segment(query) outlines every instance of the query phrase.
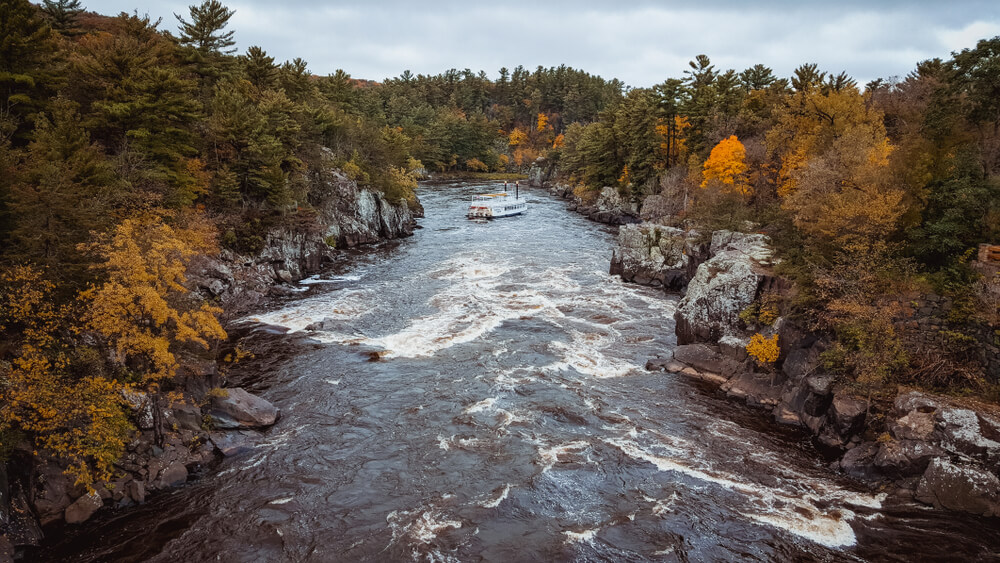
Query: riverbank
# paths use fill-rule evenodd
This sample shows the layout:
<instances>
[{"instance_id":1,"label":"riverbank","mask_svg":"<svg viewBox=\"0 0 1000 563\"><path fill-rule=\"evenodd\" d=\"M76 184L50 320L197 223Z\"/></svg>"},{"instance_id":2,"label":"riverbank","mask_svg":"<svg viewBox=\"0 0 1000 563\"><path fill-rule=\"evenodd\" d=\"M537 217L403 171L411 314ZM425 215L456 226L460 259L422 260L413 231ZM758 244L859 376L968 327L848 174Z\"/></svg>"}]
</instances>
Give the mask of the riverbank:
<instances>
[{"instance_id":1,"label":"riverbank","mask_svg":"<svg viewBox=\"0 0 1000 563\"><path fill-rule=\"evenodd\" d=\"M834 454L833 468L868 483L872 489L890 489L898 497L936 507L992 517L1000 515L1000 407L970 400L961 400L903 387L889 397L867 396L855 385L836 374L822 359L833 343L830 335L811 331L803 322L780 316L778 302L794 288L790 282L772 274L775 259L766 235L716 231L708 244L700 234L660 225L623 225L609 270L627 281L684 292L675 314L678 348L647 362L647 369L694 377L714 385L721 393L754 406L778 423L805 428L819 447ZM914 308L932 313L936 304L947 304L939 298L916 296ZM924 328L920 321L900 325L903 338L914 339L905 331ZM993 357L987 348L986 363Z\"/></svg>"},{"instance_id":2,"label":"riverbank","mask_svg":"<svg viewBox=\"0 0 1000 563\"><path fill-rule=\"evenodd\" d=\"M391 203L381 194L360 186L334 170L315 191L323 196L315 202L316 216L311 225L279 225L259 234L262 248L252 255L226 250L215 256L198 255L188 264L187 283L191 290L222 309L222 319L231 339L220 347L200 356L181 356L176 377L163 383L157 393L130 391L124 395L130 420L138 432L117 464L115 481L96 484L92 491L74 484L63 472L65 468L55 459L16 449L2 470L0 514L3 518L5 534L0 535L0 560L14 557L21 549L40 546L48 528L84 523L104 507L122 508L144 503L149 495L169 490L209 471L220 459L246 452L262 439L261 431L273 425L282 415L272 404L230 381L228 375L240 361L248 361L250 353L242 344L244 335L230 324L233 319L264 306L267 300L292 295L303 290L294 283L328 266L337 254L356 247L411 236L424 210L405 201Z\"/></svg>"}]
</instances>

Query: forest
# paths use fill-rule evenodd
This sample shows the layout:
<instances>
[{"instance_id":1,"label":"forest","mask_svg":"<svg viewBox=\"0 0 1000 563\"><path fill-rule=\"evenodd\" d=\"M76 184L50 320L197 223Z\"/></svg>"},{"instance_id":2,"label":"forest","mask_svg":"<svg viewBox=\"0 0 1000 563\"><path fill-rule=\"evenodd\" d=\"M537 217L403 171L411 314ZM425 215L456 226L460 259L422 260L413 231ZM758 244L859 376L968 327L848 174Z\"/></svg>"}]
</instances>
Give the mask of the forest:
<instances>
[{"instance_id":1,"label":"forest","mask_svg":"<svg viewBox=\"0 0 1000 563\"><path fill-rule=\"evenodd\" d=\"M549 167L583 199L594 199L603 187L613 186L623 198L652 209L663 223L702 230L728 229L768 233L781 259L778 273L795 281L797 291L773 306L835 336L837 345L825 353L824 364L867 393L901 383L1000 400L974 353L977 341L963 327L987 325L1000 340L1000 301L971 265L978 244L1000 242L1000 37L985 40L946 59L921 60L909 74L859 85L849 76L804 63L786 78L761 63L743 71L717 69L706 55L697 55L684 75L639 89L568 67L499 69L497 77L455 68L434 76L403 74L377 82L339 72L315 76L302 58L279 63L258 45L237 53L230 9L217 0L208 0L168 23L135 12L109 17L86 12L78 0L1 0L0 5L0 300L0 456L19 448L62 459L80 485L109 479L133 432L123 390L171 394L179 364L187 357L213 358L226 336L217 307L186 287L185 269L192 257L226 248L246 255L260 251L259 231L280 224L311 228L316 180L333 168L393 201L414 200L418 178L439 174L524 174L532 165ZM953 300L952 346L918 358L899 345L886 301L913 291L934 291Z\"/></svg>"}]
</instances>

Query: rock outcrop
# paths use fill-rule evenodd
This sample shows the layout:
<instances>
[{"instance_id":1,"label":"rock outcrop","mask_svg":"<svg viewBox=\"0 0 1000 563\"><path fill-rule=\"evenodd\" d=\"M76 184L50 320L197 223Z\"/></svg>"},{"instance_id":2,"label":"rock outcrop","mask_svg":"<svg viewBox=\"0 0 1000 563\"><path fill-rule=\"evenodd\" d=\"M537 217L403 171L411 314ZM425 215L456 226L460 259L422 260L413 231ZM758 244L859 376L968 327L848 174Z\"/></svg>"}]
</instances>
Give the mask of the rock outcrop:
<instances>
[{"instance_id":1,"label":"rock outcrop","mask_svg":"<svg viewBox=\"0 0 1000 563\"><path fill-rule=\"evenodd\" d=\"M684 289L697 265L696 261L703 252L705 244L698 244L698 233L671 227L646 223L620 226L618 244L613 252L610 270L610 274L621 276L624 281L678 291Z\"/></svg>"},{"instance_id":2,"label":"rock outcrop","mask_svg":"<svg viewBox=\"0 0 1000 563\"><path fill-rule=\"evenodd\" d=\"M317 213L315 219L306 225L279 225L262 234L262 249L254 255L242 255L226 249L217 256L199 256L192 261L188 270L189 283L205 296L219 302L230 314L247 312L267 295L291 293L288 284L318 270L332 258L336 248L349 248L412 235L416 225L415 218L424 216L418 201L389 202L382 193L361 187L336 170L329 171L314 179L311 192L312 204Z\"/></svg>"},{"instance_id":3,"label":"rock outcrop","mask_svg":"<svg viewBox=\"0 0 1000 563\"><path fill-rule=\"evenodd\" d=\"M623 200L617 190L612 187L604 187L594 200L588 202L575 195L572 187L561 183L557 183L549 187L550 194L569 200L568 209L579 213L597 222L614 225L620 225L640 223L638 204Z\"/></svg>"},{"instance_id":4,"label":"rock outcrop","mask_svg":"<svg viewBox=\"0 0 1000 563\"><path fill-rule=\"evenodd\" d=\"M829 338L805 329L782 317L771 325L747 327L739 314L767 291L784 291L788 286L770 273L771 254L766 237L721 231L714 233L708 259L699 265L676 312L678 345L669 359L651 359L646 369L679 373L713 383L725 394L767 411L777 422L805 427L820 445L842 452L837 467L853 477L891 483L910 491L909 496L932 506L988 516L1000 516L1000 415L943 397L912 391L901 390L890 408L856 396L836 384L837 378L823 369L822 354L829 346ZM763 368L746 353L750 335L754 331L778 338L781 353L776 362ZM878 420L877 440L871 432L870 416Z\"/></svg>"},{"instance_id":5,"label":"rock outcrop","mask_svg":"<svg viewBox=\"0 0 1000 563\"><path fill-rule=\"evenodd\" d=\"M739 321L739 314L750 305L759 294L764 281L769 278L767 267L771 265L773 254L769 246L769 241L765 235L736 233L729 231L716 231L712 236L708 260L700 264L689 284L685 295L678 305L675 315L678 343L683 344L702 341L715 343L722 337L735 334Z\"/></svg>"}]
</instances>

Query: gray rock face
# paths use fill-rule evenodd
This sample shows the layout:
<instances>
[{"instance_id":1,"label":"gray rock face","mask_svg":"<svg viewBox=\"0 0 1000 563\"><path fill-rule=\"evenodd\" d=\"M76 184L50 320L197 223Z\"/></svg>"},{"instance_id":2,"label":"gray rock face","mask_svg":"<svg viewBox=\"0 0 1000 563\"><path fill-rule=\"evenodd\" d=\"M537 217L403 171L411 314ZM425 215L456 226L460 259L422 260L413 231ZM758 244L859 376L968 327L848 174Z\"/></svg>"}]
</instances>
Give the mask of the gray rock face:
<instances>
[{"instance_id":1,"label":"gray rock face","mask_svg":"<svg viewBox=\"0 0 1000 563\"><path fill-rule=\"evenodd\" d=\"M244 428L260 428L269 426L275 423L279 414L279 410L266 400L251 394L241 388L228 388L226 397L213 397L212 406L210 413L215 428L231 429Z\"/></svg>"},{"instance_id":2,"label":"gray rock face","mask_svg":"<svg viewBox=\"0 0 1000 563\"><path fill-rule=\"evenodd\" d=\"M981 469L955 465L945 459L937 458L930 462L917 488L916 499L939 508L945 508L987 516L1000 516L1000 480L996 475Z\"/></svg>"},{"instance_id":3,"label":"gray rock face","mask_svg":"<svg viewBox=\"0 0 1000 563\"><path fill-rule=\"evenodd\" d=\"M267 294L275 282L291 282L319 269L324 261L331 259L333 250L327 241L335 241L337 248L344 248L412 235L415 225L415 218L424 216L418 201L411 205L407 201L390 202L379 192L361 187L338 171L330 170L313 177L311 202L318 213L316 224L308 227L280 226L260 235L264 238L262 250L256 256L245 256L226 250L216 257L198 256L193 259L188 270L189 283L206 295L216 298L231 312L245 312Z\"/></svg>"},{"instance_id":4,"label":"gray rock face","mask_svg":"<svg viewBox=\"0 0 1000 563\"><path fill-rule=\"evenodd\" d=\"M683 299L679 303L675 314L678 342L684 344L700 341L716 342L723 336L736 334L739 323L739 313L751 304L756 297L761 280L766 276L763 267L771 264L773 254L764 235L734 233L727 231L717 231L713 235L710 251L713 257L699 265Z\"/></svg>"},{"instance_id":5,"label":"gray rock face","mask_svg":"<svg viewBox=\"0 0 1000 563\"><path fill-rule=\"evenodd\" d=\"M76 524L81 523L89 519L103 504L103 502L99 495L95 493L89 493L82 496L71 505L66 508L64 517L67 524Z\"/></svg>"},{"instance_id":6,"label":"gray rock face","mask_svg":"<svg viewBox=\"0 0 1000 563\"><path fill-rule=\"evenodd\" d=\"M617 245L613 253L610 274L619 275L626 281L674 290L682 290L688 283L688 266L694 251L697 233L666 226L645 223L620 226Z\"/></svg>"},{"instance_id":7,"label":"gray rock face","mask_svg":"<svg viewBox=\"0 0 1000 563\"><path fill-rule=\"evenodd\" d=\"M153 428L154 420L151 400L147 393L127 390L122 390L121 394L131 411L132 417L135 422L137 427L142 430L148 430Z\"/></svg>"},{"instance_id":8,"label":"gray rock face","mask_svg":"<svg viewBox=\"0 0 1000 563\"><path fill-rule=\"evenodd\" d=\"M548 182L551 177L554 170L552 166L548 164L544 158L540 157L530 166L528 173L528 185L535 187L543 187L546 182Z\"/></svg>"},{"instance_id":9,"label":"gray rock face","mask_svg":"<svg viewBox=\"0 0 1000 563\"><path fill-rule=\"evenodd\" d=\"M882 443L874 459L874 464L885 473L897 476L904 476L919 475L923 473L932 459L945 455L944 451L937 447L922 441L912 440L902 440Z\"/></svg>"}]
</instances>

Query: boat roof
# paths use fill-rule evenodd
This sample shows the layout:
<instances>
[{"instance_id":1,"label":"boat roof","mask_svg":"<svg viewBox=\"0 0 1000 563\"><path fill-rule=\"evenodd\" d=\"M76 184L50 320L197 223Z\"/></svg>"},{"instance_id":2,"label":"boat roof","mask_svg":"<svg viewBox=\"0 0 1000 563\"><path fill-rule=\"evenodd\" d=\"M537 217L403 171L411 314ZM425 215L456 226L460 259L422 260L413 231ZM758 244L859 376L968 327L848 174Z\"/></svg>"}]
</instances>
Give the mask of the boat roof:
<instances>
[{"instance_id":1,"label":"boat roof","mask_svg":"<svg viewBox=\"0 0 1000 563\"><path fill-rule=\"evenodd\" d=\"M476 197L498 197L510 195L506 192L500 192L502 193L482 194L480 194Z\"/></svg>"}]
</instances>

